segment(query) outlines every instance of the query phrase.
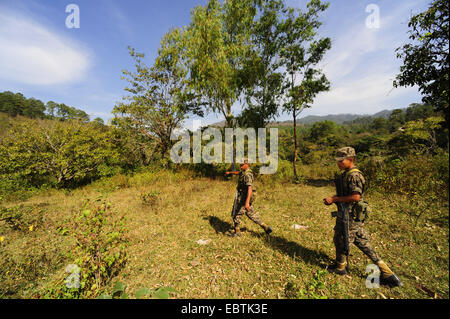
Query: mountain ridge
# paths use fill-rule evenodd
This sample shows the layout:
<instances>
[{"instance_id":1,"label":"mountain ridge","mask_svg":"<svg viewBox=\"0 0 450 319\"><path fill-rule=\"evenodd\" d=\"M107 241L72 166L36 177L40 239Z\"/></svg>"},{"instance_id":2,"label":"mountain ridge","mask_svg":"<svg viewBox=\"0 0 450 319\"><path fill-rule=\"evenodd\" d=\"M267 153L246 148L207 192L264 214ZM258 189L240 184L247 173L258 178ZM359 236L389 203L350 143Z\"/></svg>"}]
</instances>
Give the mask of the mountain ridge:
<instances>
[{"instance_id":1,"label":"mountain ridge","mask_svg":"<svg viewBox=\"0 0 450 319\"><path fill-rule=\"evenodd\" d=\"M378 118L380 117L388 119L393 110L383 110L378 112L371 115L369 114L353 114L349 113L337 114L330 114L321 116L315 115L311 115L301 118L297 120L297 124L304 125L310 125L319 122L328 120L336 123L337 124L341 124L361 118ZM288 120L286 121L270 121L267 127L282 126L289 126L293 124L293 120ZM216 127L224 127L226 121L219 121L208 126Z\"/></svg>"}]
</instances>

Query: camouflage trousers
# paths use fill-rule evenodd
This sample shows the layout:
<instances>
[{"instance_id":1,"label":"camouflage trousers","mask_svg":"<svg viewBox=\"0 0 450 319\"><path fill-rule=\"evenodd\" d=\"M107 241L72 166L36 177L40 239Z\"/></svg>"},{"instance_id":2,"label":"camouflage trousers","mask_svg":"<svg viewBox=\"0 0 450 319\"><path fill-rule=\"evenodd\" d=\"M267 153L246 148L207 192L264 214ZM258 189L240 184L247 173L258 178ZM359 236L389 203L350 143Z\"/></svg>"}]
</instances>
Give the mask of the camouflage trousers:
<instances>
[{"instance_id":1,"label":"camouflage trousers","mask_svg":"<svg viewBox=\"0 0 450 319\"><path fill-rule=\"evenodd\" d=\"M363 227L363 223L353 221L350 217L349 228L349 246L352 242L367 256L376 264L380 259L379 257L370 244L370 238L368 233ZM341 218L337 218L336 222L336 226L334 228L334 235L333 240L335 245L336 251L336 261L343 263L345 260L344 249L344 229Z\"/></svg>"},{"instance_id":2,"label":"camouflage trousers","mask_svg":"<svg viewBox=\"0 0 450 319\"><path fill-rule=\"evenodd\" d=\"M234 226L236 227L240 224L242 216L247 215L247 217L255 223L259 225L263 224L262 223L259 213L255 211L254 207L251 203L249 211L246 210L245 206L241 205L239 207L236 214L233 217Z\"/></svg>"}]
</instances>

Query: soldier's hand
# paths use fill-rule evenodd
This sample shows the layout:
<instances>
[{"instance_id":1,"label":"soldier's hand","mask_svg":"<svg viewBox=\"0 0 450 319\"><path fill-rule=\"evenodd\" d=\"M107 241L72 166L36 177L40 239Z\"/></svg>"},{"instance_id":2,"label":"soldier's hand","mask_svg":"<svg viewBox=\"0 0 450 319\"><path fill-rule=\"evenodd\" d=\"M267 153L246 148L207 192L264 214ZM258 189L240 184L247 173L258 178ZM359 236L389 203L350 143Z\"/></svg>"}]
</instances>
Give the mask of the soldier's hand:
<instances>
[{"instance_id":1,"label":"soldier's hand","mask_svg":"<svg viewBox=\"0 0 450 319\"><path fill-rule=\"evenodd\" d=\"M227 176L231 173L227 171L226 173L225 171L225 176Z\"/></svg>"},{"instance_id":2,"label":"soldier's hand","mask_svg":"<svg viewBox=\"0 0 450 319\"><path fill-rule=\"evenodd\" d=\"M245 206L244 206L248 213L250 210L250 205L246 203Z\"/></svg>"},{"instance_id":3,"label":"soldier's hand","mask_svg":"<svg viewBox=\"0 0 450 319\"><path fill-rule=\"evenodd\" d=\"M328 197L323 199L325 205L329 205L333 204L334 200L333 201L333 197Z\"/></svg>"}]
</instances>

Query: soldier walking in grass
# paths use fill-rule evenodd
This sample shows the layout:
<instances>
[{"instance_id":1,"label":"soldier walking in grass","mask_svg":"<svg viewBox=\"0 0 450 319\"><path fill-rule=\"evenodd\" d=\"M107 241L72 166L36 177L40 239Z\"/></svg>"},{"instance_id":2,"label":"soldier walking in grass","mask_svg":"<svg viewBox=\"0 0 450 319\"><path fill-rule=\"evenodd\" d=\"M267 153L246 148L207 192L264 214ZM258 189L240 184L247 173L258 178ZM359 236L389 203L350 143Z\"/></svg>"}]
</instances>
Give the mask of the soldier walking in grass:
<instances>
[{"instance_id":1,"label":"soldier walking in grass","mask_svg":"<svg viewBox=\"0 0 450 319\"><path fill-rule=\"evenodd\" d=\"M241 236L240 227L241 218L244 214L255 223L262 227L267 234L272 233L272 228L262 222L259 213L254 209L253 204L255 198L254 177L247 158L243 158L240 164L241 171L229 171L224 174L227 175L239 175L239 178L232 212L232 216L234 224L234 232L230 234L232 237Z\"/></svg>"},{"instance_id":2,"label":"soldier walking in grass","mask_svg":"<svg viewBox=\"0 0 450 319\"><path fill-rule=\"evenodd\" d=\"M356 154L354 149L350 147L345 147L338 150L336 159L339 169L343 171L339 178L341 178L342 192L342 196L336 196L328 197L323 200L325 205L338 204L347 205L348 217L348 223L343 222L345 217L341 212L337 212L337 217L333 240L336 248L336 262L328 267L329 271L336 274L343 275L347 274L348 268L348 256L349 246L352 242L379 267L381 273L380 280L380 284L392 287L402 286L401 281L378 255L371 246L369 242L369 235L364 228L364 222L367 218L370 209L367 202L362 200L365 189L366 182L362 173L355 164L355 160ZM348 241L346 242L346 236Z\"/></svg>"}]
</instances>

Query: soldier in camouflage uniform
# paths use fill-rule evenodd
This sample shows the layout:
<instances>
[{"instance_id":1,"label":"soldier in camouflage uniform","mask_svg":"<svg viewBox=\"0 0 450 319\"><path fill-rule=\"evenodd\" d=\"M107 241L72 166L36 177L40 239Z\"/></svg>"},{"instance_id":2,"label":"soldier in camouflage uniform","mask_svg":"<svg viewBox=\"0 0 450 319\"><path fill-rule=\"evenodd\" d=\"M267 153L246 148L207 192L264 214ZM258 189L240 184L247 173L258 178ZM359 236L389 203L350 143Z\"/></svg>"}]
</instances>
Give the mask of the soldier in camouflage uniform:
<instances>
[{"instance_id":1,"label":"soldier in camouflage uniform","mask_svg":"<svg viewBox=\"0 0 450 319\"><path fill-rule=\"evenodd\" d=\"M237 198L234 205L232 214L234 225L234 231L231 235L232 237L241 236L240 227L241 217L245 214L250 220L262 227L267 234L272 233L272 228L262 222L259 213L254 209L253 204L255 197L254 178L253 173L248 162L248 159L244 158L240 164L241 171L236 171L226 172L226 175L239 175L237 190Z\"/></svg>"},{"instance_id":2,"label":"soldier in camouflage uniform","mask_svg":"<svg viewBox=\"0 0 450 319\"><path fill-rule=\"evenodd\" d=\"M337 202L350 204L350 214L348 230L348 236L349 244L353 243L379 267L381 274L380 283L394 287L402 285L401 281L381 259L371 246L369 240L369 235L364 228L364 221L368 207L368 204L362 200L365 189L366 182L362 172L358 170L355 164L355 160L356 154L354 149L350 147L345 147L338 150L336 159L339 169L343 171L341 177L343 180L344 196L340 197L336 196L324 198L324 204L329 205ZM328 268L329 271L340 275L347 274L346 268L347 264L344 245L344 231L342 217L338 215L337 217L333 240L336 248L336 262Z\"/></svg>"}]
</instances>

